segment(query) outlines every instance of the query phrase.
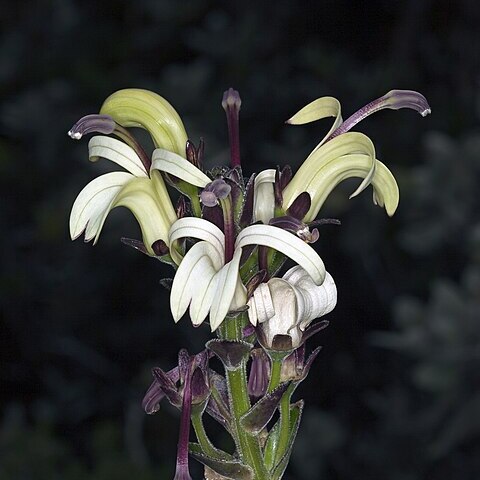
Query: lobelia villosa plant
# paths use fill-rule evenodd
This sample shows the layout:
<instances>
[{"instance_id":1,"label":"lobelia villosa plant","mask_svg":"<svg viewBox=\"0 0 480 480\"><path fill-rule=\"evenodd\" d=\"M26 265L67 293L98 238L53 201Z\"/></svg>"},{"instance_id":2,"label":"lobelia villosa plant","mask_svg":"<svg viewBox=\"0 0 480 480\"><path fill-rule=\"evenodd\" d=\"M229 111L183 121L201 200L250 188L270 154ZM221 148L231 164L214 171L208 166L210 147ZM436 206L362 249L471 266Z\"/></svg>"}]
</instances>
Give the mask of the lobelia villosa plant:
<instances>
[{"instance_id":1,"label":"lobelia villosa plant","mask_svg":"<svg viewBox=\"0 0 480 480\"><path fill-rule=\"evenodd\" d=\"M232 166L203 171L204 144L201 139L198 148L189 140L181 119L171 105L159 95L139 88L117 91L105 101L98 115L88 115L77 122L68 133L72 138L79 139L89 133L101 133L89 140L89 159L106 158L127 171L107 173L91 181L79 194L71 210L70 231L73 240L84 233L85 240L97 242L108 213L117 206L128 207L141 227L142 241L122 238L124 243L173 266L176 271L171 287L170 306L174 321L178 322L188 312L193 325L198 326L207 321L218 337L208 342L204 351L192 356L185 350L179 351L178 366L166 372L158 367L152 370L154 380L142 402L147 414L155 413L164 397L182 412L175 480L191 479L188 464L189 455L205 465L205 479L248 480L281 479L287 466L302 414L303 401L290 401L295 390L306 377L320 347L306 357L305 341L329 324L327 320L311 323L330 312L336 306L337 292L333 278L325 269L323 261L311 246L319 237L318 227L338 220L316 218L331 190L344 179L356 177L363 179L351 198L372 185L374 203L384 208L391 217L400 201L397 183L388 168L376 158L373 142L365 134L349 131L363 118L381 109L411 108L424 116L431 112L426 99L415 91L394 90L368 104L342 123L340 103L332 97L323 97L311 102L287 121L294 126L329 117L335 118L332 128L293 176L290 166L266 170L245 179L241 168L238 119L241 102L238 92L231 89L225 92L222 104L227 116ZM227 453L214 446L207 435L202 419L205 412L219 422L233 438L236 451ZM129 131L127 127L142 127L149 132L156 147L151 159ZM223 376L209 367L209 359L214 355L220 359L226 372ZM172 204L166 183L182 193L175 209ZM281 277L277 277L287 257L297 264ZM190 422L194 428L198 442L189 443ZM279 410L278 420L272 425L274 414Z\"/></svg>"}]
</instances>

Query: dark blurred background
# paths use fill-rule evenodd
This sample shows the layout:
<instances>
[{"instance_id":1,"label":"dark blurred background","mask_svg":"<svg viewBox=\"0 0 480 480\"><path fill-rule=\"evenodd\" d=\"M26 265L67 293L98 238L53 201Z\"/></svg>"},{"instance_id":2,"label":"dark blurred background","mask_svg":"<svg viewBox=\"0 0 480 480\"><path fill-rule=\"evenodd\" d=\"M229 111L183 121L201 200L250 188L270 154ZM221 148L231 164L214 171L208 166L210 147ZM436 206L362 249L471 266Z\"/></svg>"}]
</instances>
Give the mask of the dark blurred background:
<instances>
[{"instance_id":1,"label":"dark blurred background","mask_svg":"<svg viewBox=\"0 0 480 480\"><path fill-rule=\"evenodd\" d=\"M232 85L242 93L241 138L245 174L288 163L296 169L330 126L329 120L302 127L287 127L283 122L312 99L329 94L341 100L344 117L393 88L421 90L432 106L432 115L423 119L413 111L381 112L356 127L373 138L380 159L393 170L401 190L400 208L392 219L372 204L369 192L347 201L358 182L348 181L335 190L320 215L342 219L342 227L324 226L317 248L337 283L340 303L330 316L331 326L312 341L325 346L312 372L296 395L308 403L286 479L311 480L480 479L480 132L478 125L480 110L480 9L478 0L414 0L237 2L154 0L47 0L10 2L0 1L0 113L1 253L0 298L0 479L5 480L144 480L173 478L179 414L166 404L158 414L148 418L139 407L153 366L173 367L179 347L198 352L209 335L207 327L196 330L185 320L175 327L168 308L168 295L158 282L171 274L169 268L120 244L120 236L139 237L138 228L128 211L119 208L109 216L97 247L69 241L68 213L79 190L105 167L87 161L87 141L73 142L66 132L81 115L97 112L107 95L122 87L144 87L164 95L181 114L191 139L206 138L207 166L228 162L226 121L220 104L223 91ZM224 446L225 438L217 431L214 442Z\"/></svg>"}]
</instances>

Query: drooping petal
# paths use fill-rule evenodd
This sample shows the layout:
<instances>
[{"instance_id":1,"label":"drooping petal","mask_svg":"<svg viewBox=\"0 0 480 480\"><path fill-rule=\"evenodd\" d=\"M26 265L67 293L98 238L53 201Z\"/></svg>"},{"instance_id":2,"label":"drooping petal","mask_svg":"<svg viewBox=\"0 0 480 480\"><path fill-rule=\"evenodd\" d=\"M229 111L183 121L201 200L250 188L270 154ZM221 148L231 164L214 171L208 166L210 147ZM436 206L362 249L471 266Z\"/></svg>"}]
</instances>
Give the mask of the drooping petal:
<instances>
[{"instance_id":1,"label":"drooping petal","mask_svg":"<svg viewBox=\"0 0 480 480\"><path fill-rule=\"evenodd\" d=\"M182 261L182 257L175 249L174 242L182 238L190 237L209 242L216 250L219 259L223 266L224 260L225 237L223 232L217 227L208 221L194 217L186 217L176 221L172 226L169 233L169 246L172 258L178 265Z\"/></svg>"},{"instance_id":2,"label":"drooping petal","mask_svg":"<svg viewBox=\"0 0 480 480\"><path fill-rule=\"evenodd\" d=\"M368 175L370 170L371 158L365 155L357 154L352 154L335 159L327 165L312 173L310 180L306 187L312 198L312 205L310 210L305 218L305 222L313 221L326 200L334 188L345 179L355 177L364 178ZM388 215L392 216L397 208L399 200L399 193L398 186L393 176L390 171L382 162L375 160L376 165L374 174L371 182L373 187L374 197L374 203L385 208Z\"/></svg>"},{"instance_id":3,"label":"drooping petal","mask_svg":"<svg viewBox=\"0 0 480 480\"><path fill-rule=\"evenodd\" d=\"M85 229L85 241L87 242L95 238L96 243L106 217L111 209L114 201L121 189L129 182L135 178L130 173L122 172L113 172L100 176L92 181L84 187L77 197L72 208L70 219L70 234L72 239L78 238Z\"/></svg>"},{"instance_id":4,"label":"drooping petal","mask_svg":"<svg viewBox=\"0 0 480 480\"><path fill-rule=\"evenodd\" d=\"M297 299L297 318L296 325L303 331L315 319L323 316L332 311L336 305L337 301L337 291L335 283L331 275L327 272L324 282L320 286L316 285L308 273L299 266L295 266L285 273L282 278L288 282L294 289Z\"/></svg>"},{"instance_id":5,"label":"drooping petal","mask_svg":"<svg viewBox=\"0 0 480 480\"><path fill-rule=\"evenodd\" d=\"M276 170L274 169L268 169L261 172L256 176L254 186L254 197L253 220L254 222L261 221L265 224L274 216L275 206L274 186Z\"/></svg>"},{"instance_id":6,"label":"drooping petal","mask_svg":"<svg viewBox=\"0 0 480 480\"><path fill-rule=\"evenodd\" d=\"M156 147L160 147L182 155L184 155L187 138L184 126L178 114L168 101L162 97L150 91L139 89L126 89L115 92L106 99L99 113L110 115L116 122L125 127L141 127L147 130L151 135Z\"/></svg>"},{"instance_id":7,"label":"drooping petal","mask_svg":"<svg viewBox=\"0 0 480 480\"><path fill-rule=\"evenodd\" d=\"M134 215L141 228L144 243L148 251L153 256L155 253L151 246L158 240L167 241L171 223L170 219L166 213L166 203L174 211L169 198L160 198L156 189L153 181L147 178L134 178L120 190L111 207L112 208L119 206L127 207Z\"/></svg>"},{"instance_id":8,"label":"drooping petal","mask_svg":"<svg viewBox=\"0 0 480 480\"><path fill-rule=\"evenodd\" d=\"M313 122L326 117L335 117L335 121L329 131L322 140L315 148L313 151L317 150L342 123L341 108L339 101L332 97L320 97L304 107L286 122L287 124L298 125Z\"/></svg>"},{"instance_id":9,"label":"drooping petal","mask_svg":"<svg viewBox=\"0 0 480 480\"><path fill-rule=\"evenodd\" d=\"M206 317L211 304L211 300L206 302L205 308L201 308L210 283L223 264L218 256L216 249L209 242L203 241L194 245L188 252L183 259L174 277L170 299L170 304L173 317L176 323L185 313L191 301L195 301L195 308L190 310L193 325L199 325Z\"/></svg>"},{"instance_id":10,"label":"drooping petal","mask_svg":"<svg viewBox=\"0 0 480 480\"><path fill-rule=\"evenodd\" d=\"M210 320L211 330L215 331L225 318L228 312L237 288L237 283L239 280L239 267L242 250L241 248L237 248L231 261L226 264L222 268L217 274L216 292L214 296L210 311ZM245 290L244 298L244 302L246 302L246 292Z\"/></svg>"},{"instance_id":11,"label":"drooping petal","mask_svg":"<svg viewBox=\"0 0 480 480\"><path fill-rule=\"evenodd\" d=\"M323 262L316 252L299 238L286 231L276 227L268 225L253 225L241 231L237 238L235 247L240 248L244 246L254 244L267 246L277 250L293 260L307 271L314 280L317 285L321 285L325 277L325 268Z\"/></svg>"},{"instance_id":12,"label":"drooping petal","mask_svg":"<svg viewBox=\"0 0 480 480\"><path fill-rule=\"evenodd\" d=\"M210 178L194 165L180 155L162 148L158 148L154 150L152 157L152 169L156 169L175 176L192 185L199 187L204 187L211 182Z\"/></svg>"},{"instance_id":13,"label":"drooping petal","mask_svg":"<svg viewBox=\"0 0 480 480\"><path fill-rule=\"evenodd\" d=\"M304 219L305 222L313 221L325 199L333 188L331 181L332 176L336 176L340 172L344 173L354 169L346 160L353 155L358 159L360 154L369 161L368 169L364 172L364 161L360 162L362 166L357 172L362 174L348 175L342 179L352 176L361 176L363 180L351 197L356 196L370 184L374 175L377 164L375 160L375 150L372 142L367 136L356 132L350 132L331 140L309 155L283 193L284 202L283 206L286 210L302 192L309 192L311 199L311 207ZM328 176L328 182L323 181ZM319 204L320 197L323 201ZM324 194L328 190L327 196Z\"/></svg>"},{"instance_id":14,"label":"drooping petal","mask_svg":"<svg viewBox=\"0 0 480 480\"><path fill-rule=\"evenodd\" d=\"M114 162L124 168L136 177L147 177L148 175L143 165L141 160L135 151L128 145L116 139L105 136L95 136L90 139L88 146L89 150L89 160L93 162L97 161L100 158L104 158Z\"/></svg>"}]
</instances>

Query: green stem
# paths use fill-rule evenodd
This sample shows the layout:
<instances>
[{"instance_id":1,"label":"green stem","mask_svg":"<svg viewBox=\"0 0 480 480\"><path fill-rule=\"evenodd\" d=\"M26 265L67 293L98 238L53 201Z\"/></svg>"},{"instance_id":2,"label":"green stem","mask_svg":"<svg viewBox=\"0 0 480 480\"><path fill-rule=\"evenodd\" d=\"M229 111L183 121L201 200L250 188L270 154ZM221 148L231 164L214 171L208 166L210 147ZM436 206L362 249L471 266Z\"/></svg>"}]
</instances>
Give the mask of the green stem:
<instances>
[{"instance_id":1,"label":"green stem","mask_svg":"<svg viewBox=\"0 0 480 480\"><path fill-rule=\"evenodd\" d=\"M275 464L278 464L284 455L287 450L289 444L290 434L290 403L294 388L291 384L280 401L280 430L276 452L275 457Z\"/></svg>"},{"instance_id":2,"label":"green stem","mask_svg":"<svg viewBox=\"0 0 480 480\"><path fill-rule=\"evenodd\" d=\"M198 194L198 190L195 195L191 195L189 196L191 203L192 211L195 217L201 218L202 216L202 209L199 198Z\"/></svg>"},{"instance_id":3,"label":"green stem","mask_svg":"<svg viewBox=\"0 0 480 480\"><path fill-rule=\"evenodd\" d=\"M272 359L271 366L271 374L269 383L268 388L268 393L272 392L280 383L281 371L283 359Z\"/></svg>"},{"instance_id":4,"label":"green stem","mask_svg":"<svg viewBox=\"0 0 480 480\"><path fill-rule=\"evenodd\" d=\"M232 370L226 370L226 375L229 389L229 393L231 408L231 412L233 419L233 425L239 445L240 454L244 461L253 468L255 480L268 480L268 473L264 465L262 453L258 438L248 434L240 423L240 419L251 407L247 388L246 359L241 364L239 368ZM238 317L225 320L226 324L223 333L227 340L237 340L241 339L241 328L243 315L239 315Z\"/></svg>"},{"instance_id":5,"label":"green stem","mask_svg":"<svg viewBox=\"0 0 480 480\"><path fill-rule=\"evenodd\" d=\"M202 418L202 414L199 412L192 412L191 418L192 424L194 428L197 439L203 450L205 454L213 458L219 459L223 458L219 454L217 450L213 445L207 435L203 423Z\"/></svg>"}]
</instances>

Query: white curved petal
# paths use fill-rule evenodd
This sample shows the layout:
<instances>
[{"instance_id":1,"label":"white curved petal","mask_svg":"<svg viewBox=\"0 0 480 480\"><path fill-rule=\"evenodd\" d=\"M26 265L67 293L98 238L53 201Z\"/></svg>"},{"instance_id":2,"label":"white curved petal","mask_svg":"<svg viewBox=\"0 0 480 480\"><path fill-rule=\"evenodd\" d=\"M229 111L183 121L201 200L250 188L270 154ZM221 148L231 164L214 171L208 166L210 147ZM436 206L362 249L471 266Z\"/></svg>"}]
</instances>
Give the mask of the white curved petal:
<instances>
[{"instance_id":1,"label":"white curved petal","mask_svg":"<svg viewBox=\"0 0 480 480\"><path fill-rule=\"evenodd\" d=\"M295 266L287 272L282 278L288 282L294 289L297 297L297 304L298 310L297 325L303 330L315 319L325 315L331 311L336 306L337 298L337 291L335 283L331 275L327 272L324 282L319 286L315 285L314 281L306 271L299 266Z\"/></svg>"},{"instance_id":2,"label":"white curved petal","mask_svg":"<svg viewBox=\"0 0 480 480\"><path fill-rule=\"evenodd\" d=\"M186 217L176 221L172 226L169 233L169 243L170 253L174 261L179 265L182 260L182 256L175 250L174 242L182 238L191 237L209 242L216 250L217 254L215 260L221 265L217 268L220 269L224 262L225 237L223 232L216 226L212 223L202 219L194 217Z\"/></svg>"},{"instance_id":3,"label":"white curved petal","mask_svg":"<svg viewBox=\"0 0 480 480\"><path fill-rule=\"evenodd\" d=\"M277 250L293 260L307 271L318 286L324 281L325 275L325 268L322 260L314 250L299 238L288 232L277 227L266 225L252 225L241 231L237 238L235 246L238 248L248 245L262 245L273 248Z\"/></svg>"},{"instance_id":4,"label":"white curved petal","mask_svg":"<svg viewBox=\"0 0 480 480\"><path fill-rule=\"evenodd\" d=\"M299 345L301 341L301 333L297 327L296 323L298 315L297 312L297 300L295 290L287 281L279 278L272 278L266 285L269 290L275 314L265 322L260 324L266 339L266 343L271 346L276 335L289 335L292 340L292 345L295 347Z\"/></svg>"},{"instance_id":5,"label":"white curved petal","mask_svg":"<svg viewBox=\"0 0 480 480\"><path fill-rule=\"evenodd\" d=\"M261 283L255 290L251 298L248 303L249 307L248 313L250 322L255 326L259 323L263 323L271 318L275 315L275 312L270 291L268 287L267 283Z\"/></svg>"},{"instance_id":6,"label":"white curved petal","mask_svg":"<svg viewBox=\"0 0 480 480\"><path fill-rule=\"evenodd\" d=\"M202 241L196 244L188 251L180 265L174 277L170 298L170 305L174 321L177 322L185 313L190 303L194 301L198 304L198 302L203 300L208 289L211 279L216 275L217 271L214 267L216 252L215 248L207 242ZM201 319L198 314L198 308L190 312L193 324L198 326L206 317L210 304L208 304L208 308Z\"/></svg>"},{"instance_id":7,"label":"white curved petal","mask_svg":"<svg viewBox=\"0 0 480 480\"><path fill-rule=\"evenodd\" d=\"M152 164L151 168L159 170L173 175L187 182L188 183L202 188L212 181L212 180L193 164L181 156L173 152L161 148L154 150L152 157Z\"/></svg>"},{"instance_id":8,"label":"white curved petal","mask_svg":"<svg viewBox=\"0 0 480 480\"><path fill-rule=\"evenodd\" d=\"M89 150L89 157L90 161L97 161L100 157L110 160L124 168L136 177L149 177L145 169L145 168L136 152L128 145L120 141L110 137L104 136L95 136L90 139L88 146Z\"/></svg>"},{"instance_id":9,"label":"white curved petal","mask_svg":"<svg viewBox=\"0 0 480 480\"><path fill-rule=\"evenodd\" d=\"M93 180L84 187L77 197L72 208L70 219L70 234L72 239L78 238L85 229L85 241L89 241L93 238L98 236L115 199L122 188L130 181L135 178L130 173L122 172L112 172L101 176Z\"/></svg>"},{"instance_id":10,"label":"white curved petal","mask_svg":"<svg viewBox=\"0 0 480 480\"><path fill-rule=\"evenodd\" d=\"M320 97L304 107L286 122L293 125L306 124L327 117L335 117L335 120L331 128L322 140L315 148L312 153L320 147L329 137L343 122L341 115L341 107L339 101L333 97Z\"/></svg>"},{"instance_id":11,"label":"white curved petal","mask_svg":"<svg viewBox=\"0 0 480 480\"><path fill-rule=\"evenodd\" d=\"M226 264L222 268L217 274L218 279L215 288L216 292L214 296L210 311L210 320L211 330L215 331L225 318L230 308L236 289L239 278L239 270L240 260L242 252L242 248L237 248L231 261Z\"/></svg>"},{"instance_id":12,"label":"white curved petal","mask_svg":"<svg viewBox=\"0 0 480 480\"><path fill-rule=\"evenodd\" d=\"M269 220L274 216L275 206L274 186L276 170L274 169L268 169L261 172L255 177L254 184L254 197L253 220L254 222L261 221L265 224L268 224Z\"/></svg>"}]
</instances>

